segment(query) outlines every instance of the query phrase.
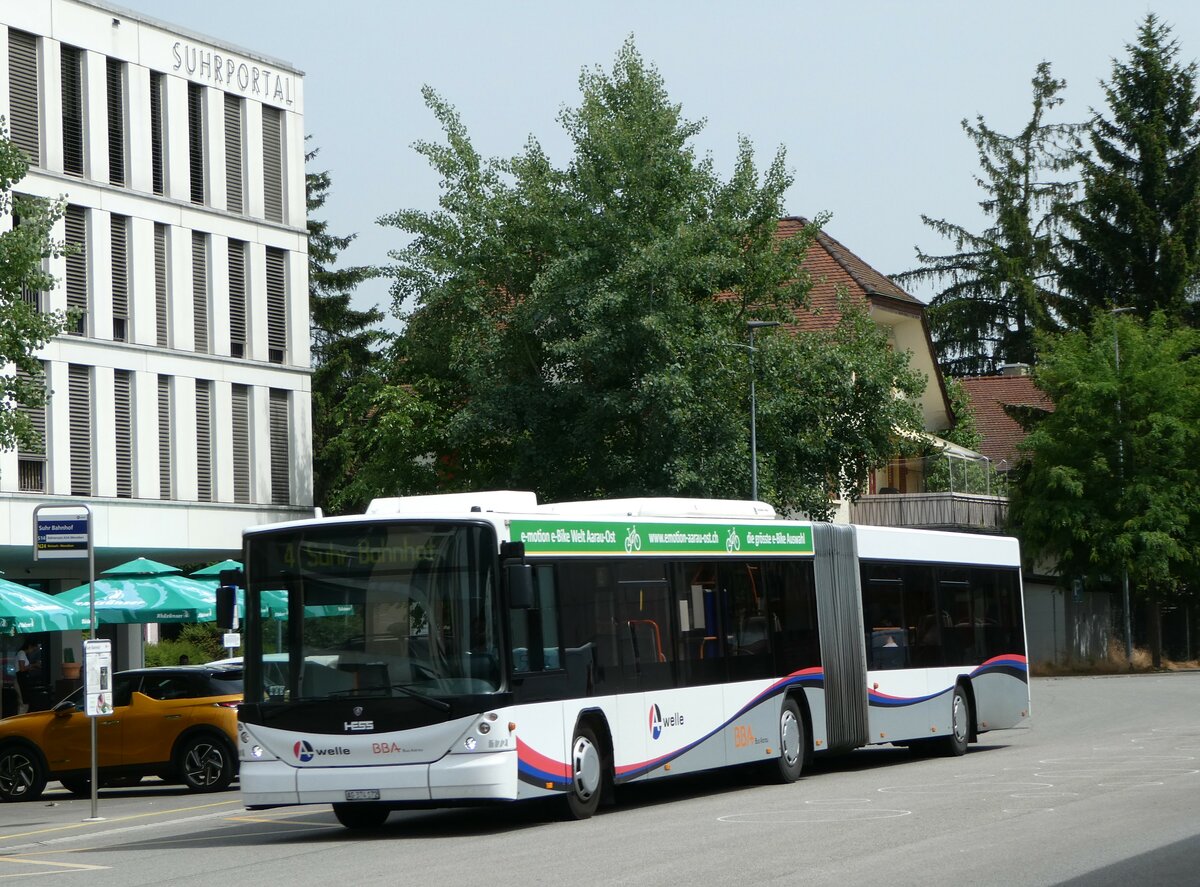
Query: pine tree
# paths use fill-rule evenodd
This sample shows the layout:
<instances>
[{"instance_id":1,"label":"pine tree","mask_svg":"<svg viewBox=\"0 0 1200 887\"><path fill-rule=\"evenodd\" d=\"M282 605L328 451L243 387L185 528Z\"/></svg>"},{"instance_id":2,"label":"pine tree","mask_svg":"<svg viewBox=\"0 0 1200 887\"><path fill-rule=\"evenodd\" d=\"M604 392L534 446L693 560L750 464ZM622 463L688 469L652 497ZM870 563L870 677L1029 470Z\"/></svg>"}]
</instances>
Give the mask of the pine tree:
<instances>
[{"instance_id":1,"label":"pine tree","mask_svg":"<svg viewBox=\"0 0 1200 887\"><path fill-rule=\"evenodd\" d=\"M931 301L928 316L939 362L947 376L993 372L1002 362L1034 362L1034 332L1056 330L1056 288L1053 270L1058 206L1072 194L1073 185L1052 179L1072 166L1079 125L1046 122L1047 114L1061 104L1065 82L1052 77L1049 63L1042 62L1034 75L1032 113L1025 127L1014 137L992 130L979 115L974 125L963 119L962 127L976 147L981 171L975 182L987 197L978 204L994 223L979 235L945 220L921 216L925 224L954 243L955 254L935 256L916 249L922 267L895 275L896 279L949 284Z\"/></svg>"},{"instance_id":2,"label":"pine tree","mask_svg":"<svg viewBox=\"0 0 1200 887\"><path fill-rule=\"evenodd\" d=\"M1196 64L1180 64L1178 43L1171 38L1171 29L1151 13L1140 27L1137 44L1127 45L1128 57L1124 62L1114 60L1111 80L1104 85L1109 117L1096 112L1090 127L1091 155L1082 157L1084 196L1067 216L1073 234L1065 239L1066 254L1059 278L1070 299L1064 314L1075 328L1086 328L1095 312L1117 306L1132 306L1143 320L1159 309L1175 321L1196 319L1191 303L1200 266L1200 118L1196 92Z\"/></svg>"}]
</instances>

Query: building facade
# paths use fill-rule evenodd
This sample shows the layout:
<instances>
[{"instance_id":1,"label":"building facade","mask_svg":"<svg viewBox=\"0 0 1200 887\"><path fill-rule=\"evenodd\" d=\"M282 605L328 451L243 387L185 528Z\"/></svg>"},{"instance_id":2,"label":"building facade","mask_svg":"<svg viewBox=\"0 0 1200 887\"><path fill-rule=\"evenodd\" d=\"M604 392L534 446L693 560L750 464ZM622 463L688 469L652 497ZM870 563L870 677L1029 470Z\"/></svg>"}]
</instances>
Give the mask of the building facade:
<instances>
[{"instance_id":1,"label":"building facade","mask_svg":"<svg viewBox=\"0 0 1200 887\"><path fill-rule=\"evenodd\" d=\"M44 447L0 454L0 566L7 578L55 592L85 580L74 561L33 561L32 513L38 504L86 502L92 510L97 571L139 555L174 564L206 563L238 554L242 528L312 513L309 340L302 74L289 65L99 2L32 0L0 5L0 107L12 140L29 155L30 169L17 192L51 199L64 196L68 206L55 236L72 246L68 255L48 262L57 283L52 291L25 295L43 311L72 309L74 321L42 350L50 398L30 415L44 434Z\"/></svg>"}]
</instances>

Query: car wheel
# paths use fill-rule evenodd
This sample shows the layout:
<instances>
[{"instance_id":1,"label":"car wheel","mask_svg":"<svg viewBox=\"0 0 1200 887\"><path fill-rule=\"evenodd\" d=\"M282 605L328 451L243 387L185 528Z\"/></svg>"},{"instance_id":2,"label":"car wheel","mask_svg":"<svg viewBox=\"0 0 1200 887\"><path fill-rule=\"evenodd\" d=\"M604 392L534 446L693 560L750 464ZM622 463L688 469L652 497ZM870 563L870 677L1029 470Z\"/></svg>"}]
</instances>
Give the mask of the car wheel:
<instances>
[{"instance_id":1,"label":"car wheel","mask_svg":"<svg viewBox=\"0 0 1200 887\"><path fill-rule=\"evenodd\" d=\"M45 768L36 752L18 745L12 745L0 750L0 800L7 802L35 800L41 796L46 785L47 777Z\"/></svg>"},{"instance_id":2,"label":"car wheel","mask_svg":"<svg viewBox=\"0 0 1200 887\"><path fill-rule=\"evenodd\" d=\"M332 805L334 814L340 824L347 828L356 830L373 829L381 827L390 815L390 811L385 805L369 803L335 803Z\"/></svg>"},{"instance_id":3,"label":"car wheel","mask_svg":"<svg viewBox=\"0 0 1200 887\"><path fill-rule=\"evenodd\" d=\"M81 777L63 777L58 780L66 790L77 797L90 797L91 791L91 782L90 777L83 776Z\"/></svg>"},{"instance_id":4,"label":"car wheel","mask_svg":"<svg viewBox=\"0 0 1200 887\"><path fill-rule=\"evenodd\" d=\"M178 753L178 774L185 786L193 792L214 792L226 789L233 780L235 773L235 763L231 749L223 739L209 735L198 735L185 740Z\"/></svg>"}]
</instances>

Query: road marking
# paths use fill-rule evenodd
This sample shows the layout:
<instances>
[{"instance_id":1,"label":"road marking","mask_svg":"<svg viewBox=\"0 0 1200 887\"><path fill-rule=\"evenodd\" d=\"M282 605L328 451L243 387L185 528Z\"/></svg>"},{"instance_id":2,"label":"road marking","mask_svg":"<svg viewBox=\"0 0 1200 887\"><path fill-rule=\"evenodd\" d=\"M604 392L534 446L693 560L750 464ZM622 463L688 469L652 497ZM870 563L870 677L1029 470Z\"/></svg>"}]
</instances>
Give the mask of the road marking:
<instances>
[{"instance_id":1,"label":"road marking","mask_svg":"<svg viewBox=\"0 0 1200 887\"><path fill-rule=\"evenodd\" d=\"M16 866L39 866L52 868L56 871L38 871L34 873L8 872L0 873L0 880L34 874L43 875L61 873L72 871L88 871L109 870L110 866L35 859L23 857L6 857L0 856L0 863L5 863Z\"/></svg>"},{"instance_id":2,"label":"road marking","mask_svg":"<svg viewBox=\"0 0 1200 887\"><path fill-rule=\"evenodd\" d=\"M94 828L101 825L106 826L153 817L158 817L225 806L241 806L241 800L232 800L132 815L103 820L99 822L83 822L0 835L0 840L16 839L59 832ZM88 832L88 837L91 837L138 828L154 827L155 823L115 829L110 828L100 832ZM227 815L223 813L209 814L192 818L208 818Z\"/></svg>"}]
</instances>

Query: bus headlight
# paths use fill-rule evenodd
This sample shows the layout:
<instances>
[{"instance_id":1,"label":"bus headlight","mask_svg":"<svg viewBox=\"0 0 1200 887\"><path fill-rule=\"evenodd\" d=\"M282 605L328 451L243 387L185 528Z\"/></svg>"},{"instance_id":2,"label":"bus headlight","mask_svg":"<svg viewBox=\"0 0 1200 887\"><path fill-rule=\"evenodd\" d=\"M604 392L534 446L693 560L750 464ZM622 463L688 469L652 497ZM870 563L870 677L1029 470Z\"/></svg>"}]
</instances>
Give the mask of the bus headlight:
<instances>
[{"instance_id":1,"label":"bus headlight","mask_svg":"<svg viewBox=\"0 0 1200 887\"><path fill-rule=\"evenodd\" d=\"M474 736L467 736L464 742L464 745L467 751L474 751L477 745L477 741Z\"/></svg>"},{"instance_id":2,"label":"bus headlight","mask_svg":"<svg viewBox=\"0 0 1200 887\"><path fill-rule=\"evenodd\" d=\"M261 758L263 755L263 748L259 745L256 744L251 747L250 751L252 756L256 758Z\"/></svg>"}]
</instances>

